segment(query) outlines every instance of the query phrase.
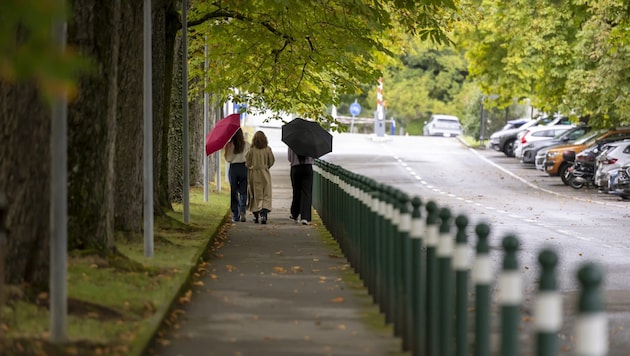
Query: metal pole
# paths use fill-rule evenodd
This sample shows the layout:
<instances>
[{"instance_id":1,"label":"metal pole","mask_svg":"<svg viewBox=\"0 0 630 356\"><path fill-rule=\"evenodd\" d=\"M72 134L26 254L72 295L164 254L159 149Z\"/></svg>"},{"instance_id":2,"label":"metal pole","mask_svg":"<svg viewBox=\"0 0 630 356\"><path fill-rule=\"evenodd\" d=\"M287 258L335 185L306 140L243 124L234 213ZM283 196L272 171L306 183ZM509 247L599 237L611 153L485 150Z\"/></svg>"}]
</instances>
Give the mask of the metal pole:
<instances>
[{"instance_id":1,"label":"metal pole","mask_svg":"<svg viewBox=\"0 0 630 356\"><path fill-rule=\"evenodd\" d=\"M153 128L152 119L153 119L152 106L152 10L151 0L144 0L144 69L143 74L144 90L143 95L144 125L143 164L144 194L144 253L145 257L152 257L154 248L153 243L153 229L154 225L153 206Z\"/></svg>"},{"instance_id":2,"label":"metal pole","mask_svg":"<svg viewBox=\"0 0 630 356\"><path fill-rule=\"evenodd\" d=\"M52 112L51 133L51 200L50 223L51 243L50 250L50 313L51 341L55 343L65 342L67 329L67 199L67 101L65 89L55 101ZM65 50L67 39L67 29L65 19L61 19L55 26L54 36L61 52ZM65 7L65 0L59 0L60 5Z\"/></svg>"},{"instance_id":3,"label":"metal pole","mask_svg":"<svg viewBox=\"0 0 630 356\"><path fill-rule=\"evenodd\" d=\"M483 95L481 101L481 109L480 136L480 146L483 146L483 142L485 138L485 129L484 110L484 101L486 97L487 96Z\"/></svg>"},{"instance_id":4,"label":"metal pole","mask_svg":"<svg viewBox=\"0 0 630 356\"><path fill-rule=\"evenodd\" d=\"M187 46L187 0L182 0L182 24L183 60L183 100L183 135L182 136L183 156L183 220L185 224L188 224L190 219L189 204L189 193L190 185L189 180L190 170L189 166L190 162L189 155L189 129L188 106L188 79Z\"/></svg>"},{"instance_id":5,"label":"metal pole","mask_svg":"<svg viewBox=\"0 0 630 356\"><path fill-rule=\"evenodd\" d=\"M206 40L204 54L205 58L204 67L204 135L208 133L209 129L209 96L207 90L207 82L208 60L208 50L207 37ZM204 154L203 166L204 178L204 202L209 202L209 189L208 185L209 177L209 168L208 161L209 157Z\"/></svg>"}]
</instances>

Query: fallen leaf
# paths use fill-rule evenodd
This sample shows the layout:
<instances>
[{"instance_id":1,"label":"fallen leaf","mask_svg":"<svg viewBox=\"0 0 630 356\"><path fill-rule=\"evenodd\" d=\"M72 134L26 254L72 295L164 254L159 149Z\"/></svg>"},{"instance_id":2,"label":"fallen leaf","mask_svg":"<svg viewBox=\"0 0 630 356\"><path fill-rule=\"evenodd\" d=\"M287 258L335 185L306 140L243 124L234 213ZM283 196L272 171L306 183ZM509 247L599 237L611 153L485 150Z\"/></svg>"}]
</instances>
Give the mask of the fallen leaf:
<instances>
[{"instance_id":1,"label":"fallen leaf","mask_svg":"<svg viewBox=\"0 0 630 356\"><path fill-rule=\"evenodd\" d=\"M339 297L331 299L331 302L336 303L341 303L345 301L343 297Z\"/></svg>"},{"instance_id":2,"label":"fallen leaf","mask_svg":"<svg viewBox=\"0 0 630 356\"><path fill-rule=\"evenodd\" d=\"M210 278L214 280L218 279L218 276L215 274L210 274Z\"/></svg>"},{"instance_id":3,"label":"fallen leaf","mask_svg":"<svg viewBox=\"0 0 630 356\"><path fill-rule=\"evenodd\" d=\"M205 284L201 281L197 281L193 283L193 285L198 286L202 286Z\"/></svg>"}]
</instances>

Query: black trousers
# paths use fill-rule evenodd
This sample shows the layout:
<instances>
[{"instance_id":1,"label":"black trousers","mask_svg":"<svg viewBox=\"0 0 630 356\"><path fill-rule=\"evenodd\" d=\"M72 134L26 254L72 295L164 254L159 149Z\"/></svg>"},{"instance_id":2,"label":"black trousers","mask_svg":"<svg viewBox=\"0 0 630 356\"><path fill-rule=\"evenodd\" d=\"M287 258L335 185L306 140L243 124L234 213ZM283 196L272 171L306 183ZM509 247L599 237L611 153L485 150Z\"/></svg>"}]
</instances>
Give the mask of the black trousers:
<instances>
[{"instance_id":1,"label":"black trousers","mask_svg":"<svg viewBox=\"0 0 630 356\"><path fill-rule=\"evenodd\" d=\"M247 202L247 186L248 170L245 163L234 163L229 165L228 175L230 186L230 207L233 219L238 219L240 213L245 213Z\"/></svg>"},{"instance_id":2,"label":"black trousers","mask_svg":"<svg viewBox=\"0 0 630 356\"><path fill-rule=\"evenodd\" d=\"M312 215L311 213L312 197L313 173L312 164L302 164L300 165L295 165L291 167L292 197L292 201L290 210L291 216L297 219L299 214L301 220L311 221Z\"/></svg>"}]
</instances>

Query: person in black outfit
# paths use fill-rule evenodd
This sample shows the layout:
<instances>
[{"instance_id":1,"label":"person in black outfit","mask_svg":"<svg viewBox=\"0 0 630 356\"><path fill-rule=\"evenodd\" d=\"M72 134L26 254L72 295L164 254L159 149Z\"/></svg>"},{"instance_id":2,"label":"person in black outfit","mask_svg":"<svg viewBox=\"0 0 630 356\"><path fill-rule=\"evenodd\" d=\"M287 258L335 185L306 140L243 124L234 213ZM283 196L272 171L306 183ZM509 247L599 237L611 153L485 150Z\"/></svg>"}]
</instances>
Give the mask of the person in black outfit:
<instances>
[{"instance_id":1,"label":"person in black outfit","mask_svg":"<svg viewBox=\"0 0 630 356\"><path fill-rule=\"evenodd\" d=\"M231 192L230 193L230 207L232 214L232 221L235 222L239 221L246 222L246 216L248 177L248 170L245 164L247 154L250 148L250 144L245 141L244 134L241 128L239 128L224 148L224 158L229 164L228 174Z\"/></svg>"},{"instance_id":2,"label":"person in black outfit","mask_svg":"<svg viewBox=\"0 0 630 356\"><path fill-rule=\"evenodd\" d=\"M291 219L306 225L310 224L312 216L311 210L312 200L313 171L312 166L315 160L311 157L298 155L289 148L288 151L288 157L291 167L290 173L292 185L292 201L290 209Z\"/></svg>"}]
</instances>

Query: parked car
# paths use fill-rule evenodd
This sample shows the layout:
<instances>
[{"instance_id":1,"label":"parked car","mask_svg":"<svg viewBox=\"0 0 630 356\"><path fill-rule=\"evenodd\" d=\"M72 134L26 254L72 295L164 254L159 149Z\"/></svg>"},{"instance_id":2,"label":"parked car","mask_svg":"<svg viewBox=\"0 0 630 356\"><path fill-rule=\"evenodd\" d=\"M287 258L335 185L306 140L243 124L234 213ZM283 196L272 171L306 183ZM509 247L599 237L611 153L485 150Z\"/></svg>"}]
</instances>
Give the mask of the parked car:
<instances>
[{"instance_id":1,"label":"parked car","mask_svg":"<svg viewBox=\"0 0 630 356\"><path fill-rule=\"evenodd\" d=\"M619 196L624 199L630 199L630 165L625 165L615 170L616 172L614 182L612 182L611 193Z\"/></svg>"},{"instance_id":2,"label":"parked car","mask_svg":"<svg viewBox=\"0 0 630 356\"><path fill-rule=\"evenodd\" d=\"M442 136L446 137L457 136L462 134L462 126L458 118L455 116L449 115L435 114L430 117L429 121L425 122L423 130L423 136Z\"/></svg>"},{"instance_id":3,"label":"parked car","mask_svg":"<svg viewBox=\"0 0 630 356\"><path fill-rule=\"evenodd\" d=\"M621 141L609 143L604 146L596 159L596 168L594 180L595 185L602 191L608 192L611 188L609 184L610 178L610 172L615 169L627 164L630 164L630 140L623 140Z\"/></svg>"},{"instance_id":4,"label":"parked car","mask_svg":"<svg viewBox=\"0 0 630 356\"><path fill-rule=\"evenodd\" d=\"M557 136L547 140L543 140L528 142L522 147L522 151L520 159L522 163L535 163L536 157L539 150L553 146L571 143L587 134L590 130L590 127L586 126L577 126L572 128L557 135Z\"/></svg>"},{"instance_id":5,"label":"parked car","mask_svg":"<svg viewBox=\"0 0 630 356\"><path fill-rule=\"evenodd\" d=\"M514 148L514 154L520 161L522 157L523 148L527 143L552 139L570 129L576 127L572 125L540 125L532 127L520 132L517 136Z\"/></svg>"},{"instance_id":6,"label":"parked car","mask_svg":"<svg viewBox=\"0 0 630 356\"><path fill-rule=\"evenodd\" d=\"M508 122L498 131L513 129L518 128L527 123L528 122L532 121L532 119L526 118L522 118L518 119L506 121Z\"/></svg>"},{"instance_id":7,"label":"parked car","mask_svg":"<svg viewBox=\"0 0 630 356\"><path fill-rule=\"evenodd\" d=\"M603 132L601 131L596 131L584 138L573 143L574 144L560 146L546 150L544 165L544 171L550 176L560 176L564 184L569 184L566 175L567 170L570 166L569 162L564 161L563 154L566 151L572 151L578 153L590 146L594 144L598 144L602 145L606 143L621 140L626 138L630 138L630 128L625 128L621 129L614 129Z\"/></svg>"},{"instance_id":8,"label":"parked car","mask_svg":"<svg viewBox=\"0 0 630 356\"><path fill-rule=\"evenodd\" d=\"M558 116L555 117L551 116L541 116L524 124L518 128L498 131L491 135L488 143L488 147L504 153L507 157L514 157L514 145L517 139L518 133L536 125L544 125L548 124L552 125L563 124L572 124L569 118Z\"/></svg>"}]
</instances>

